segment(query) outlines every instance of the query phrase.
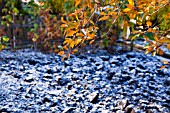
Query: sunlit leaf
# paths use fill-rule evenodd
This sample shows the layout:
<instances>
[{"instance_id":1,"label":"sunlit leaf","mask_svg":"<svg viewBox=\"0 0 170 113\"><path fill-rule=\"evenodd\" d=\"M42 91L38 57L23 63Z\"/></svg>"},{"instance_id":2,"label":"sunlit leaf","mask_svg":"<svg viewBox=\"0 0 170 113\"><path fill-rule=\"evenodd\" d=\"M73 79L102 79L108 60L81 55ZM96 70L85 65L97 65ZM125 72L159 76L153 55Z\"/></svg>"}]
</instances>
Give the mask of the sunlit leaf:
<instances>
[{"instance_id":1,"label":"sunlit leaf","mask_svg":"<svg viewBox=\"0 0 170 113\"><path fill-rule=\"evenodd\" d=\"M75 0L75 7L79 5L81 1L82 0Z\"/></svg>"},{"instance_id":2,"label":"sunlit leaf","mask_svg":"<svg viewBox=\"0 0 170 113\"><path fill-rule=\"evenodd\" d=\"M104 12L100 12L100 15L108 15Z\"/></svg>"},{"instance_id":3,"label":"sunlit leaf","mask_svg":"<svg viewBox=\"0 0 170 113\"><path fill-rule=\"evenodd\" d=\"M93 40L92 40L88 43L91 44L95 41Z\"/></svg>"},{"instance_id":4,"label":"sunlit leaf","mask_svg":"<svg viewBox=\"0 0 170 113\"><path fill-rule=\"evenodd\" d=\"M62 18L64 17L61 17L61 21L62 23L67 24L67 22Z\"/></svg>"},{"instance_id":5,"label":"sunlit leaf","mask_svg":"<svg viewBox=\"0 0 170 113\"><path fill-rule=\"evenodd\" d=\"M159 41L162 43L170 43L170 39L168 38L163 37L163 39L162 37Z\"/></svg>"},{"instance_id":6,"label":"sunlit leaf","mask_svg":"<svg viewBox=\"0 0 170 113\"><path fill-rule=\"evenodd\" d=\"M70 38L66 38L64 42L62 43L64 44L68 43L67 44L71 43L72 39Z\"/></svg>"},{"instance_id":7,"label":"sunlit leaf","mask_svg":"<svg viewBox=\"0 0 170 113\"><path fill-rule=\"evenodd\" d=\"M122 12L126 13L132 10L130 8L126 8L122 10L124 11Z\"/></svg>"},{"instance_id":8,"label":"sunlit leaf","mask_svg":"<svg viewBox=\"0 0 170 113\"><path fill-rule=\"evenodd\" d=\"M99 21L103 21L108 19L110 17L108 16L104 16L100 18Z\"/></svg>"},{"instance_id":9,"label":"sunlit leaf","mask_svg":"<svg viewBox=\"0 0 170 113\"><path fill-rule=\"evenodd\" d=\"M77 45L83 40L79 38L79 40L78 38L75 42L75 45Z\"/></svg>"},{"instance_id":10,"label":"sunlit leaf","mask_svg":"<svg viewBox=\"0 0 170 113\"><path fill-rule=\"evenodd\" d=\"M167 49L170 50L170 42L167 46Z\"/></svg>"},{"instance_id":11,"label":"sunlit leaf","mask_svg":"<svg viewBox=\"0 0 170 113\"><path fill-rule=\"evenodd\" d=\"M67 36L72 36L78 31L69 30Z\"/></svg>"},{"instance_id":12,"label":"sunlit leaf","mask_svg":"<svg viewBox=\"0 0 170 113\"><path fill-rule=\"evenodd\" d=\"M128 1L130 5L134 5L134 0L128 0Z\"/></svg>"},{"instance_id":13,"label":"sunlit leaf","mask_svg":"<svg viewBox=\"0 0 170 113\"><path fill-rule=\"evenodd\" d=\"M167 67L165 66L161 66L160 70L164 69L165 68Z\"/></svg>"},{"instance_id":14,"label":"sunlit leaf","mask_svg":"<svg viewBox=\"0 0 170 113\"><path fill-rule=\"evenodd\" d=\"M75 45L75 41L72 40L70 44L70 46L72 49Z\"/></svg>"},{"instance_id":15,"label":"sunlit leaf","mask_svg":"<svg viewBox=\"0 0 170 113\"><path fill-rule=\"evenodd\" d=\"M66 24L62 24L60 27L64 28L69 26Z\"/></svg>"},{"instance_id":16,"label":"sunlit leaf","mask_svg":"<svg viewBox=\"0 0 170 113\"><path fill-rule=\"evenodd\" d=\"M132 41L136 38L136 34L135 36L132 36L131 41Z\"/></svg>"},{"instance_id":17,"label":"sunlit leaf","mask_svg":"<svg viewBox=\"0 0 170 113\"><path fill-rule=\"evenodd\" d=\"M150 21L148 21L146 22L147 26L152 26L152 22Z\"/></svg>"},{"instance_id":18,"label":"sunlit leaf","mask_svg":"<svg viewBox=\"0 0 170 113\"><path fill-rule=\"evenodd\" d=\"M57 54L61 56L64 54L64 51L61 51Z\"/></svg>"}]
</instances>

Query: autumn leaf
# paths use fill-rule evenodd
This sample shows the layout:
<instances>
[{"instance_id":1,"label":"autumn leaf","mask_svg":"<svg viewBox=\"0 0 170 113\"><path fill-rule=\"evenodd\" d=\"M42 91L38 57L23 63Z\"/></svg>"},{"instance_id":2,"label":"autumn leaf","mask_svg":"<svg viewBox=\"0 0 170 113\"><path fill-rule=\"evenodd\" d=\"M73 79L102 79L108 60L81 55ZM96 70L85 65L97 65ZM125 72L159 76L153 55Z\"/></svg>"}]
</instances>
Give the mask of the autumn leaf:
<instances>
[{"instance_id":1,"label":"autumn leaf","mask_svg":"<svg viewBox=\"0 0 170 113\"><path fill-rule=\"evenodd\" d=\"M61 56L64 54L64 51L61 51L57 54Z\"/></svg>"},{"instance_id":2,"label":"autumn leaf","mask_svg":"<svg viewBox=\"0 0 170 113\"><path fill-rule=\"evenodd\" d=\"M62 16L61 21L62 23L67 24L67 23L63 18Z\"/></svg>"},{"instance_id":3,"label":"autumn leaf","mask_svg":"<svg viewBox=\"0 0 170 113\"><path fill-rule=\"evenodd\" d=\"M167 49L170 50L170 42L167 46Z\"/></svg>"},{"instance_id":4,"label":"autumn leaf","mask_svg":"<svg viewBox=\"0 0 170 113\"><path fill-rule=\"evenodd\" d=\"M134 0L128 0L129 4L134 6Z\"/></svg>"},{"instance_id":5,"label":"autumn leaf","mask_svg":"<svg viewBox=\"0 0 170 113\"><path fill-rule=\"evenodd\" d=\"M164 53L162 49L158 48L157 51L158 54L162 56Z\"/></svg>"},{"instance_id":6,"label":"autumn leaf","mask_svg":"<svg viewBox=\"0 0 170 113\"><path fill-rule=\"evenodd\" d=\"M104 12L100 12L100 15L108 15Z\"/></svg>"},{"instance_id":7,"label":"autumn leaf","mask_svg":"<svg viewBox=\"0 0 170 113\"><path fill-rule=\"evenodd\" d=\"M65 41L62 43L64 44L68 43L67 44L71 43L72 39L70 38L65 38Z\"/></svg>"},{"instance_id":8,"label":"autumn leaf","mask_svg":"<svg viewBox=\"0 0 170 113\"><path fill-rule=\"evenodd\" d=\"M110 17L108 16L104 16L100 18L99 21L103 21L108 19Z\"/></svg>"},{"instance_id":9,"label":"autumn leaf","mask_svg":"<svg viewBox=\"0 0 170 113\"><path fill-rule=\"evenodd\" d=\"M70 44L70 46L72 49L75 45L75 41L72 40Z\"/></svg>"},{"instance_id":10,"label":"autumn leaf","mask_svg":"<svg viewBox=\"0 0 170 113\"><path fill-rule=\"evenodd\" d=\"M148 21L146 22L147 26L152 26L152 22L150 21Z\"/></svg>"},{"instance_id":11,"label":"autumn leaf","mask_svg":"<svg viewBox=\"0 0 170 113\"><path fill-rule=\"evenodd\" d=\"M132 10L130 8L126 8L122 10L124 11L122 12L126 13Z\"/></svg>"},{"instance_id":12,"label":"autumn leaf","mask_svg":"<svg viewBox=\"0 0 170 113\"><path fill-rule=\"evenodd\" d=\"M136 38L136 34L135 36L132 36L131 41L132 41Z\"/></svg>"},{"instance_id":13,"label":"autumn leaf","mask_svg":"<svg viewBox=\"0 0 170 113\"><path fill-rule=\"evenodd\" d=\"M81 1L82 0L75 0L75 7L79 5Z\"/></svg>"},{"instance_id":14,"label":"autumn leaf","mask_svg":"<svg viewBox=\"0 0 170 113\"><path fill-rule=\"evenodd\" d=\"M66 24L62 24L60 27L64 28L69 26Z\"/></svg>"},{"instance_id":15,"label":"autumn leaf","mask_svg":"<svg viewBox=\"0 0 170 113\"><path fill-rule=\"evenodd\" d=\"M93 40L92 40L88 43L91 44L95 41Z\"/></svg>"},{"instance_id":16,"label":"autumn leaf","mask_svg":"<svg viewBox=\"0 0 170 113\"><path fill-rule=\"evenodd\" d=\"M159 42L164 43L170 43L170 39L168 38L163 37L163 38L160 39Z\"/></svg>"},{"instance_id":17,"label":"autumn leaf","mask_svg":"<svg viewBox=\"0 0 170 113\"><path fill-rule=\"evenodd\" d=\"M165 69L163 68L167 68L165 66L161 66L160 70Z\"/></svg>"},{"instance_id":18,"label":"autumn leaf","mask_svg":"<svg viewBox=\"0 0 170 113\"><path fill-rule=\"evenodd\" d=\"M78 38L75 42L75 45L77 45L83 40L79 38L79 40Z\"/></svg>"},{"instance_id":19,"label":"autumn leaf","mask_svg":"<svg viewBox=\"0 0 170 113\"><path fill-rule=\"evenodd\" d=\"M69 36L73 36L77 31L70 30L67 32L70 32L66 35Z\"/></svg>"}]
</instances>

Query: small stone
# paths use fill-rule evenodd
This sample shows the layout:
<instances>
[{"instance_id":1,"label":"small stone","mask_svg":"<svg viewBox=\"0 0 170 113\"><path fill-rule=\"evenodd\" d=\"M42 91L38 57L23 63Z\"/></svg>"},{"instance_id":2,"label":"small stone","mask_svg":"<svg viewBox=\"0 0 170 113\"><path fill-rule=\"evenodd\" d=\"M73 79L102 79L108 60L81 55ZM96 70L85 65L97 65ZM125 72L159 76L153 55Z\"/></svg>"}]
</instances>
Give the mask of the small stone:
<instances>
[{"instance_id":1,"label":"small stone","mask_svg":"<svg viewBox=\"0 0 170 113\"><path fill-rule=\"evenodd\" d=\"M94 104L98 102L99 93L98 92L94 92L88 95L88 100L89 98L90 102Z\"/></svg>"},{"instance_id":2,"label":"small stone","mask_svg":"<svg viewBox=\"0 0 170 113\"><path fill-rule=\"evenodd\" d=\"M116 106L120 108L121 110L125 109L125 108L128 104L129 103L127 99L123 99L125 100L119 100L116 102Z\"/></svg>"},{"instance_id":3,"label":"small stone","mask_svg":"<svg viewBox=\"0 0 170 113\"><path fill-rule=\"evenodd\" d=\"M67 108L61 113L73 113L73 111L77 108L71 107Z\"/></svg>"},{"instance_id":4,"label":"small stone","mask_svg":"<svg viewBox=\"0 0 170 113\"><path fill-rule=\"evenodd\" d=\"M104 61L109 61L110 57L108 56L100 56L100 58Z\"/></svg>"},{"instance_id":5,"label":"small stone","mask_svg":"<svg viewBox=\"0 0 170 113\"><path fill-rule=\"evenodd\" d=\"M129 105L125 108L126 113L134 113L134 109L133 111L134 105L131 104Z\"/></svg>"}]
</instances>

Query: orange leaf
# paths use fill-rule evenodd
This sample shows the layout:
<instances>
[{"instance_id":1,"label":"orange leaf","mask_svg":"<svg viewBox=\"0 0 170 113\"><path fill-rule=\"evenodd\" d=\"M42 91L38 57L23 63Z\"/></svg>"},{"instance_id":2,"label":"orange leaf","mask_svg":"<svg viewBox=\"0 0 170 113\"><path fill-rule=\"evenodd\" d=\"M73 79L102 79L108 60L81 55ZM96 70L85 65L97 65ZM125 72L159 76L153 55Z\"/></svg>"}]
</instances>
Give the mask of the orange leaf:
<instances>
[{"instance_id":1,"label":"orange leaf","mask_svg":"<svg viewBox=\"0 0 170 113\"><path fill-rule=\"evenodd\" d=\"M164 38L160 39L160 42L163 43L170 43L170 39L168 38L162 37Z\"/></svg>"},{"instance_id":2,"label":"orange leaf","mask_svg":"<svg viewBox=\"0 0 170 113\"><path fill-rule=\"evenodd\" d=\"M65 48L63 49L68 50L68 47L66 45L62 47Z\"/></svg>"},{"instance_id":3,"label":"orange leaf","mask_svg":"<svg viewBox=\"0 0 170 113\"><path fill-rule=\"evenodd\" d=\"M109 16L104 16L100 18L99 21L101 21L105 20L109 18Z\"/></svg>"},{"instance_id":4,"label":"orange leaf","mask_svg":"<svg viewBox=\"0 0 170 113\"><path fill-rule=\"evenodd\" d=\"M159 49L159 50L158 54L162 56L164 53L162 49Z\"/></svg>"},{"instance_id":5,"label":"orange leaf","mask_svg":"<svg viewBox=\"0 0 170 113\"><path fill-rule=\"evenodd\" d=\"M70 30L67 32L70 32L66 35L69 36L73 36L77 31Z\"/></svg>"},{"instance_id":6,"label":"orange leaf","mask_svg":"<svg viewBox=\"0 0 170 113\"><path fill-rule=\"evenodd\" d=\"M95 40L91 40L89 44L92 44L94 41Z\"/></svg>"},{"instance_id":7,"label":"orange leaf","mask_svg":"<svg viewBox=\"0 0 170 113\"><path fill-rule=\"evenodd\" d=\"M170 50L170 42L167 46L167 49Z\"/></svg>"},{"instance_id":8,"label":"orange leaf","mask_svg":"<svg viewBox=\"0 0 170 113\"><path fill-rule=\"evenodd\" d=\"M132 37L131 40L132 42L136 37L136 35Z\"/></svg>"},{"instance_id":9,"label":"orange leaf","mask_svg":"<svg viewBox=\"0 0 170 113\"><path fill-rule=\"evenodd\" d=\"M80 0L75 0L75 7L79 5L80 4Z\"/></svg>"},{"instance_id":10,"label":"orange leaf","mask_svg":"<svg viewBox=\"0 0 170 113\"><path fill-rule=\"evenodd\" d=\"M130 8L126 8L122 10L124 11L122 12L126 13L132 10Z\"/></svg>"},{"instance_id":11,"label":"orange leaf","mask_svg":"<svg viewBox=\"0 0 170 113\"><path fill-rule=\"evenodd\" d=\"M79 37L83 37L85 35L82 33L76 33L76 36Z\"/></svg>"},{"instance_id":12,"label":"orange leaf","mask_svg":"<svg viewBox=\"0 0 170 113\"><path fill-rule=\"evenodd\" d=\"M100 12L100 15L108 15L104 12Z\"/></svg>"},{"instance_id":13,"label":"orange leaf","mask_svg":"<svg viewBox=\"0 0 170 113\"><path fill-rule=\"evenodd\" d=\"M129 4L134 6L134 0L128 0Z\"/></svg>"},{"instance_id":14,"label":"orange leaf","mask_svg":"<svg viewBox=\"0 0 170 113\"><path fill-rule=\"evenodd\" d=\"M61 21L62 23L67 24L67 23L63 18L62 16Z\"/></svg>"},{"instance_id":15,"label":"orange leaf","mask_svg":"<svg viewBox=\"0 0 170 113\"><path fill-rule=\"evenodd\" d=\"M70 46L72 49L75 45L75 41L71 41Z\"/></svg>"},{"instance_id":16,"label":"orange leaf","mask_svg":"<svg viewBox=\"0 0 170 113\"><path fill-rule=\"evenodd\" d=\"M77 45L83 40L81 39L80 38L76 40L75 43Z\"/></svg>"},{"instance_id":17,"label":"orange leaf","mask_svg":"<svg viewBox=\"0 0 170 113\"><path fill-rule=\"evenodd\" d=\"M61 56L64 54L64 51L61 51L57 54Z\"/></svg>"},{"instance_id":18,"label":"orange leaf","mask_svg":"<svg viewBox=\"0 0 170 113\"><path fill-rule=\"evenodd\" d=\"M148 21L146 22L147 26L152 26L152 22L150 21Z\"/></svg>"},{"instance_id":19,"label":"orange leaf","mask_svg":"<svg viewBox=\"0 0 170 113\"><path fill-rule=\"evenodd\" d=\"M163 68L167 68L165 66L161 66L160 70L165 69Z\"/></svg>"},{"instance_id":20,"label":"orange leaf","mask_svg":"<svg viewBox=\"0 0 170 113\"><path fill-rule=\"evenodd\" d=\"M94 38L95 36L95 34L92 34L88 33L87 36L88 36L87 39L89 40Z\"/></svg>"},{"instance_id":21,"label":"orange leaf","mask_svg":"<svg viewBox=\"0 0 170 113\"><path fill-rule=\"evenodd\" d=\"M69 26L66 24L62 24L60 27L64 28Z\"/></svg>"},{"instance_id":22,"label":"orange leaf","mask_svg":"<svg viewBox=\"0 0 170 113\"><path fill-rule=\"evenodd\" d=\"M62 43L64 44L68 43L67 44L71 43L72 39L70 38L66 38L64 42Z\"/></svg>"}]
</instances>

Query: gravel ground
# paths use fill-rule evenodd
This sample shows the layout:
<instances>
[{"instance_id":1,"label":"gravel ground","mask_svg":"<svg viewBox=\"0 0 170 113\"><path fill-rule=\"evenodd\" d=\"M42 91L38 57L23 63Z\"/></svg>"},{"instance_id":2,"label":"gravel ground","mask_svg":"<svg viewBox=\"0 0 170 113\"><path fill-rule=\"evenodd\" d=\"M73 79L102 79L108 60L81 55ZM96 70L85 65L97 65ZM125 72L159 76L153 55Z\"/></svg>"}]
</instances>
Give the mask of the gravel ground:
<instances>
[{"instance_id":1,"label":"gravel ground","mask_svg":"<svg viewBox=\"0 0 170 113\"><path fill-rule=\"evenodd\" d=\"M77 56L71 55L71 58L61 62L61 59L58 55L44 54L40 52L34 52L29 50L15 52L5 51L0 52L0 112L33 113L45 112L62 113L147 113L170 113L170 66L160 71L160 68L163 64L155 57L141 53L134 52L129 52L122 54L111 55L104 51L98 51L97 54L82 54Z\"/></svg>"}]
</instances>

